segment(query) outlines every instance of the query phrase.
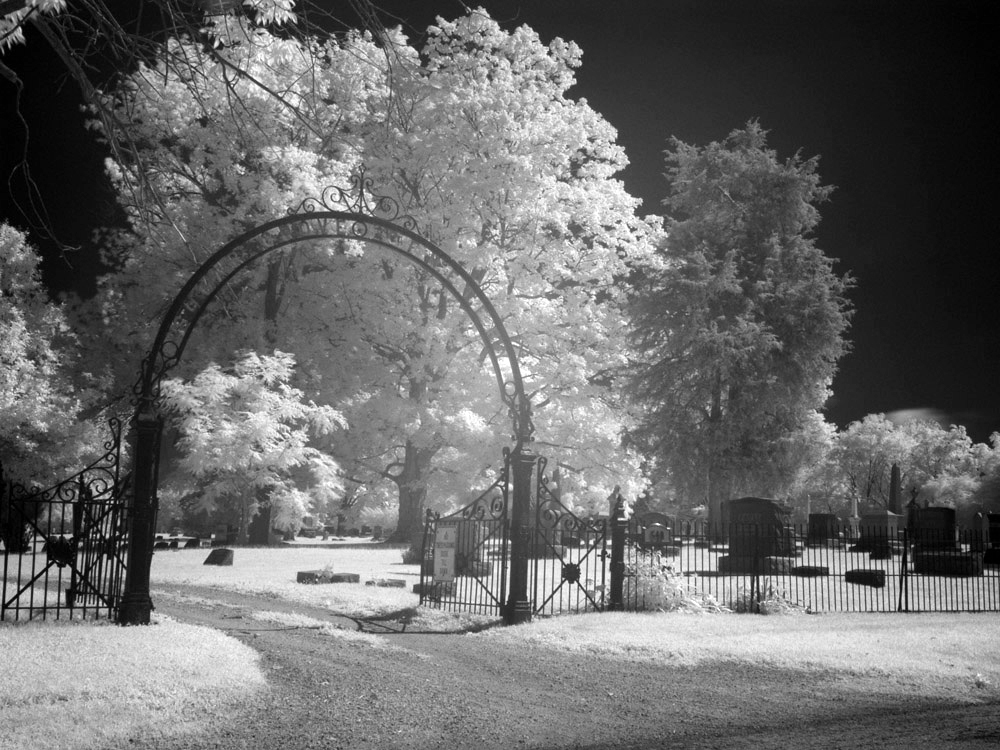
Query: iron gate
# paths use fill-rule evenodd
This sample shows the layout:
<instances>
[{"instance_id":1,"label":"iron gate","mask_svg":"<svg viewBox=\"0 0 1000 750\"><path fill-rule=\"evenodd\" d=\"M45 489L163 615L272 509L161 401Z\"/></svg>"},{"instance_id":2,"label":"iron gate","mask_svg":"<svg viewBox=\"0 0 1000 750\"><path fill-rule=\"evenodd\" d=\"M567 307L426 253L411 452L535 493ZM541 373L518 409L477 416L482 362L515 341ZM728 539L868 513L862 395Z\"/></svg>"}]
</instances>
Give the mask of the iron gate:
<instances>
[{"instance_id":1,"label":"iron gate","mask_svg":"<svg viewBox=\"0 0 1000 750\"><path fill-rule=\"evenodd\" d=\"M583 518L577 516L561 502L558 487L551 486L545 474L546 460L539 457L537 468L535 512L530 534L531 540L528 551L530 557L533 598L533 614L550 614L602 610L606 603L606 575L608 556L608 531L609 519L601 517Z\"/></svg>"},{"instance_id":2,"label":"iron gate","mask_svg":"<svg viewBox=\"0 0 1000 750\"><path fill-rule=\"evenodd\" d=\"M528 603L532 615L601 610L607 606L608 535L610 523L608 518L580 518L561 503L558 493L545 475L546 459L538 458L530 518L522 544L513 545L510 509L511 452L505 449L502 475L473 501L459 510L443 516L428 511L423 541L420 592L420 603L454 611L504 615L511 604L507 601L512 573L511 556L520 548L526 562Z\"/></svg>"},{"instance_id":3,"label":"iron gate","mask_svg":"<svg viewBox=\"0 0 1000 750\"><path fill-rule=\"evenodd\" d=\"M0 529L3 541L3 579L0 591L0 620L11 620L54 617L101 617L116 618L124 581L128 543L126 490L130 477L120 475L121 424L117 419L110 422L112 437L104 444L105 454L72 478L46 489L28 488L14 482L0 487Z\"/></svg>"},{"instance_id":4,"label":"iron gate","mask_svg":"<svg viewBox=\"0 0 1000 750\"><path fill-rule=\"evenodd\" d=\"M467 505L455 512L444 516L428 511L423 540L420 591L420 602L444 609L485 614L501 614L505 605L509 556L510 451L505 448L503 467L495 482Z\"/></svg>"}]
</instances>

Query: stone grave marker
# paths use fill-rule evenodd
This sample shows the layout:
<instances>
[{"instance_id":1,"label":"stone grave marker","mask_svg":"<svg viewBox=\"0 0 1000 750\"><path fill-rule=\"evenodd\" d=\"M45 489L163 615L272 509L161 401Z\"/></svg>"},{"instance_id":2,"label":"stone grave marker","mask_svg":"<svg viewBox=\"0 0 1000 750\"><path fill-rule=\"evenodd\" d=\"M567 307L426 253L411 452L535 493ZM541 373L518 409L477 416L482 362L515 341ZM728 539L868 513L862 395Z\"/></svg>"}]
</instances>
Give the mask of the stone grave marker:
<instances>
[{"instance_id":1,"label":"stone grave marker","mask_svg":"<svg viewBox=\"0 0 1000 750\"><path fill-rule=\"evenodd\" d=\"M926 507L917 509L912 541L922 550L939 549L955 549L957 545L957 532L956 513L955 509L947 507Z\"/></svg>"},{"instance_id":2,"label":"stone grave marker","mask_svg":"<svg viewBox=\"0 0 1000 750\"><path fill-rule=\"evenodd\" d=\"M859 525L859 539L854 548L855 551L869 552L873 559L887 559L897 552L898 542L898 533L901 526L902 516L884 509L880 509L864 513L861 517Z\"/></svg>"},{"instance_id":3,"label":"stone grave marker","mask_svg":"<svg viewBox=\"0 0 1000 750\"><path fill-rule=\"evenodd\" d=\"M210 554L202 564L206 565L229 566L233 565L234 553L232 549L218 547L211 550Z\"/></svg>"},{"instance_id":4,"label":"stone grave marker","mask_svg":"<svg viewBox=\"0 0 1000 750\"><path fill-rule=\"evenodd\" d=\"M723 516L728 534L728 555L719 557L718 566L720 572L739 573L780 574L789 572L791 566L789 560L795 553L794 541L785 526L787 511L772 499L753 497L745 497L727 501L723 507Z\"/></svg>"},{"instance_id":5,"label":"stone grave marker","mask_svg":"<svg viewBox=\"0 0 1000 750\"><path fill-rule=\"evenodd\" d=\"M987 527L986 542L986 549L984 555L984 564L990 566L1000 566L1000 514L996 513L987 513L985 522Z\"/></svg>"},{"instance_id":6,"label":"stone grave marker","mask_svg":"<svg viewBox=\"0 0 1000 750\"><path fill-rule=\"evenodd\" d=\"M965 576L979 576L983 574L983 554L976 549L966 553L958 543L956 516L956 509L945 507L918 508L913 533L913 568L915 573L934 575Z\"/></svg>"},{"instance_id":7,"label":"stone grave marker","mask_svg":"<svg viewBox=\"0 0 1000 750\"><path fill-rule=\"evenodd\" d=\"M807 544L814 546L822 546L838 538L838 528L839 522L836 514L826 513L810 513L808 517Z\"/></svg>"}]
</instances>

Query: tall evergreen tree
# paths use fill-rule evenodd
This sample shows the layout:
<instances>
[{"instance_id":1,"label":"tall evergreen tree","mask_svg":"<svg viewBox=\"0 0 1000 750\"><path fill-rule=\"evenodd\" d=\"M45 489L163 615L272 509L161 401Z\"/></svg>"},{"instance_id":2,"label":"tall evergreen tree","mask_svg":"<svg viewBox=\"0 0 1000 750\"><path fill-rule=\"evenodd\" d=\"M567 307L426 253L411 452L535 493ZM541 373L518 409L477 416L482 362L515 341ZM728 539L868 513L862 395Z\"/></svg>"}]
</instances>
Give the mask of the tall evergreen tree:
<instances>
[{"instance_id":1,"label":"tall evergreen tree","mask_svg":"<svg viewBox=\"0 0 1000 750\"><path fill-rule=\"evenodd\" d=\"M767 145L767 133L755 121L700 149L673 138L667 156L669 195L664 202L669 214L668 237L637 287L632 306L633 337L638 359L633 371L632 396L642 408L641 424L631 435L690 504L708 501L713 520L717 518L722 500L740 494L773 494L783 490L795 468L781 454L789 452L826 401L838 359L846 352L850 307L845 295L852 281L833 272L833 261L818 249L810 235L821 217L816 207L832 190L820 185L816 157L804 161L798 154L782 161ZM767 470L782 465L781 473Z\"/></svg>"}]
</instances>

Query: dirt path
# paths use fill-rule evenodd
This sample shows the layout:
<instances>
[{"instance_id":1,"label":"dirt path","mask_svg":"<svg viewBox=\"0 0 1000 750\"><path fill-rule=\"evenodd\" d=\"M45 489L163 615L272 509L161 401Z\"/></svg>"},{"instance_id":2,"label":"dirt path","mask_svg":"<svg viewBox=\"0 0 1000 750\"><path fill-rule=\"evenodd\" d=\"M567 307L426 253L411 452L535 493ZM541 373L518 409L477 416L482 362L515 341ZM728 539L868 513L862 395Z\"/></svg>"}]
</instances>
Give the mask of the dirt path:
<instances>
[{"instance_id":1,"label":"dirt path","mask_svg":"<svg viewBox=\"0 0 1000 750\"><path fill-rule=\"evenodd\" d=\"M286 629L246 617L250 609L292 611L350 626L349 620L287 602L187 589L185 595L158 597L157 610L176 619L221 629L259 650L272 690L253 700L236 716L213 717L211 731L184 738L135 738L125 746L165 750L197 750L411 749L484 750L520 748L865 748L994 748L1000 745L1000 707L902 698L866 690L835 674L760 669L729 663L697 668L668 668L528 648L506 652L483 648L481 639L458 635L406 633L382 636L377 645L322 634L314 629Z\"/></svg>"}]
</instances>

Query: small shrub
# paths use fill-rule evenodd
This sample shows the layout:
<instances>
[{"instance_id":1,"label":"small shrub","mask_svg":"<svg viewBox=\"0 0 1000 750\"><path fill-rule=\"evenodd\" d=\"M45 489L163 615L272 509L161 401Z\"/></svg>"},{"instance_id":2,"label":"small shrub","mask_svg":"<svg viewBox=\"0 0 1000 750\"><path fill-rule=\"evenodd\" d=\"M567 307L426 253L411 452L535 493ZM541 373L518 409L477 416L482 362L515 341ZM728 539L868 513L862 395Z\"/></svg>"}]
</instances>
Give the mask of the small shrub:
<instances>
[{"instance_id":1,"label":"small shrub","mask_svg":"<svg viewBox=\"0 0 1000 750\"><path fill-rule=\"evenodd\" d=\"M759 579L758 589L754 591L743 585L739 590L736 597L731 606L736 613L782 614L797 614L806 612L807 608L793 601L784 590L778 588L775 581L769 578Z\"/></svg>"},{"instance_id":2,"label":"small shrub","mask_svg":"<svg viewBox=\"0 0 1000 750\"><path fill-rule=\"evenodd\" d=\"M422 563L423 555L423 550L415 545L413 545L402 551L402 560L403 564L411 564L418 565Z\"/></svg>"},{"instance_id":3,"label":"small shrub","mask_svg":"<svg viewBox=\"0 0 1000 750\"><path fill-rule=\"evenodd\" d=\"M696 613L729 611L711 596L701 592L685 581L683 577L675 572L672 565L664 563L660 553L633 548L630 558L633 562L629 567L624 581L623 594L626 609L635 608L652 611L675 611Z\"/></svg>"}]
</instances>

